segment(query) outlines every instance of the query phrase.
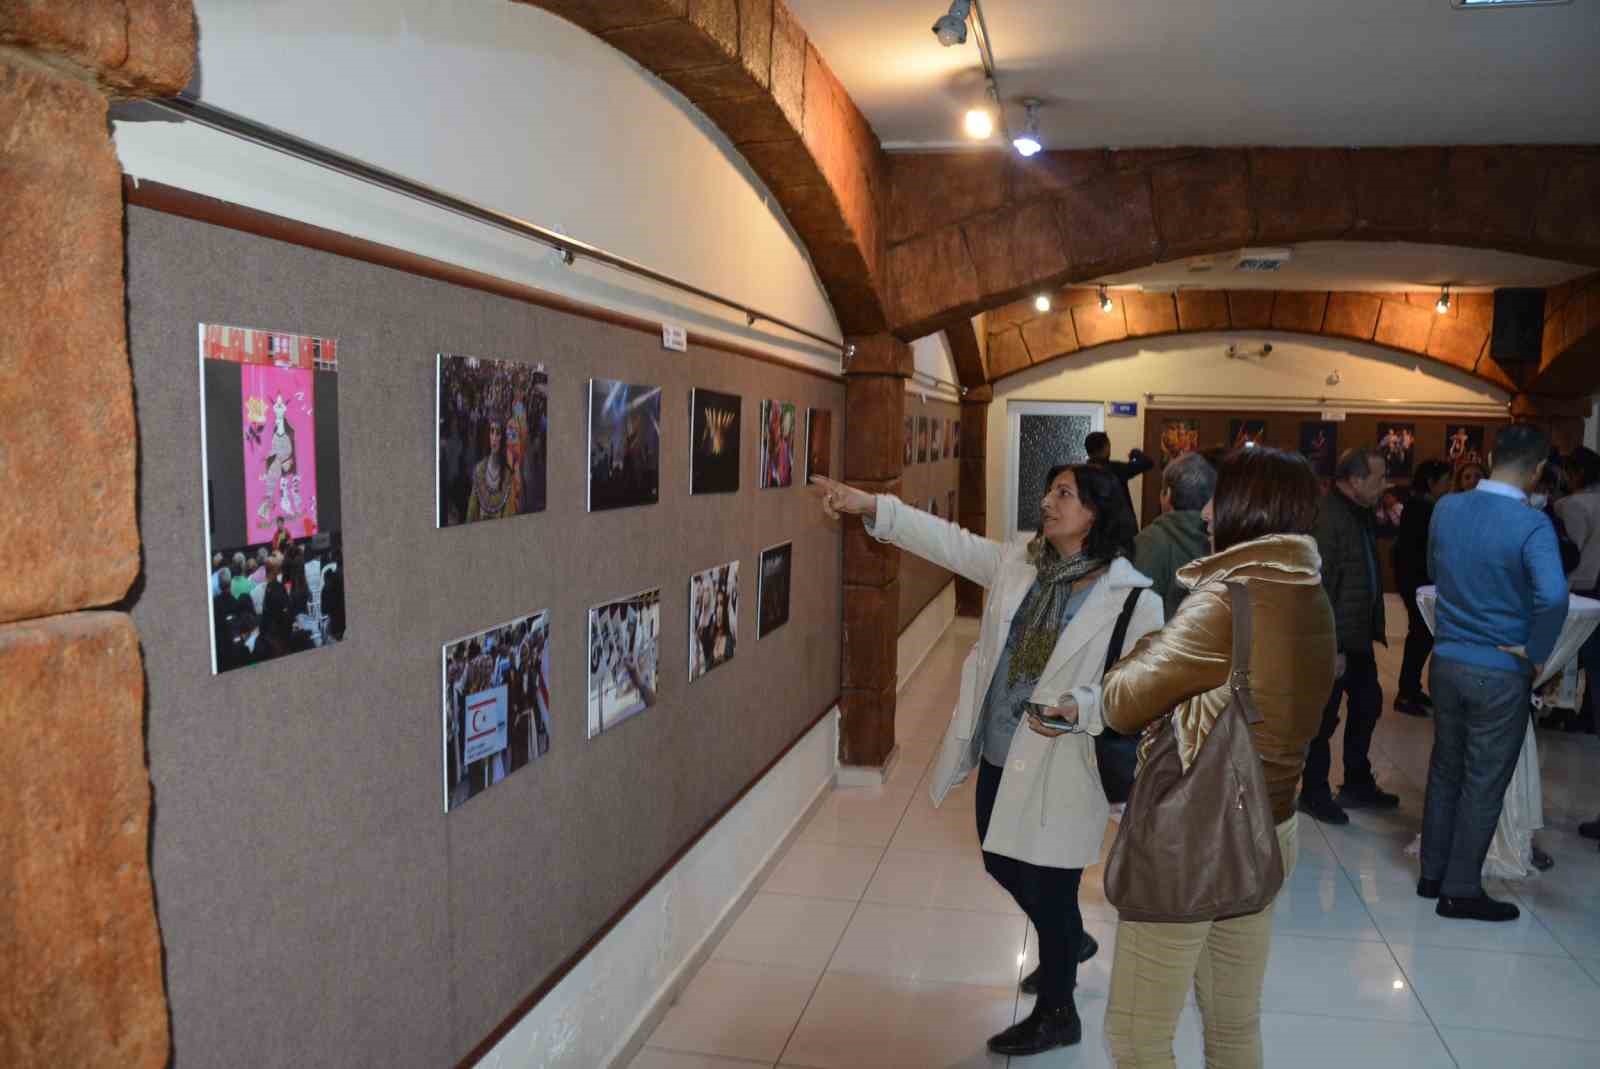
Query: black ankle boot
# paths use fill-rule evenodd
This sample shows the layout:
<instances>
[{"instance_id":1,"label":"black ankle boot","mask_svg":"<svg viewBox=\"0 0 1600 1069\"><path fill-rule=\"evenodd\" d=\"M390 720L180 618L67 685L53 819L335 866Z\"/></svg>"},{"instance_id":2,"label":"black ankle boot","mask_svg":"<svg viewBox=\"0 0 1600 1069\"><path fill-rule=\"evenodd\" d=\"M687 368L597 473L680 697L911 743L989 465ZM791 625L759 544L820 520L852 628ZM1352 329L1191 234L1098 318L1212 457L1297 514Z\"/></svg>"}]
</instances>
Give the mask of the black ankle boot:
<instances>
[{"instance_id":1,"label":"black ankle boot","mask_svg":"<svg viewBox=\"0 0 1600 1069\"><path fill-rule=\"evenodd\" d=\"M1051 1010L1037 1004L1027 1018L988 1039L988 1049L993 1053L1011 1056L1027 1056L1079 1043L1082 1037L1082 1025L1074 1003L1069 999L1065 1005Z\"/></svg>"},{"instance_id":2,"label":"black ankle boot","mask_svg":"<svg viewBox=\"0 0 1600 1069\"><path fill-rule=\"evenodd\" d=\"M1092 935L1085 931L1081 940L1078 960L1080 964L1091 960L1098 951L1099 945ZM1037 966L1020 981L1019 988L1023 995L1038 995L1040 980L1041 968Z\"/></svg>"}]
</instances>

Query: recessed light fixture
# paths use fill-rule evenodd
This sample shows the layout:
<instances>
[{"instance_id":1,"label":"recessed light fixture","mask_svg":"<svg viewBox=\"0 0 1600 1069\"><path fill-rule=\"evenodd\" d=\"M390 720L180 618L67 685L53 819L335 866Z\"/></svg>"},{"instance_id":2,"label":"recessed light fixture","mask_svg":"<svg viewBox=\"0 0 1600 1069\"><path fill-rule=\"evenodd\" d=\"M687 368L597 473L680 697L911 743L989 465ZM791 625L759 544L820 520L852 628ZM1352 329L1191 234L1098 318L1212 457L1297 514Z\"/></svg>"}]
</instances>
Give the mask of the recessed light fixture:
<instances>
[{"instance_id":1,"label":"recessed light fixture","mask_svg":"<svg viewBox=\"0 0 1600 1069\"><path fill-rule=\"evenodd\" d=\"M964 128L967 135L972 138L982 140L992 136L994 128L994 119L992 113L986 108L974 108L967 111L964 122Z\"/></svg>"},{"instance_id":2,"label":"recessed light fixture","mask_svg":"<svg viewBox=\"0 0 1600 1069\"><path fill-rule=\"evenodd\" d=\"M1103 313L1110 313L1114 311L1115 307L1115 302L1108 293L1106 286L1103 284L1099 286L1099 307Z\"/></svg>"},{"instance_id":3,"label":"recessed light fixture","mask_svg":"<svg viewBox=\"0 0 1600 1069\"><path fill-rule=\"evenodd\" d=\"M1025 116L1023 131L1019 136L1013 139L1013 146L1022 157L1030 157L1042 150L1042 143L1040 138L1038 112L1040 104L1036 99L1028 98L1023 101Z\"/></svg>"},{"instance_id":4,"label":"recessed light fixture","mask_svg":"<svg viewBox=\"0 0 1600 1069\"><path fill-rule=\"evenodd\" d=\"M1035 297L1034 304L1035 309L1042 313L1050 311L1051 303L1049 296L1041 293Z\"/></svg>"},{"instance_id":5,"label":"recessed light fixture","mask_svg":"<svg viewBox=\"0 0 1600 1069\"><path fill-rule=\"evenodd\" d=\"M1447 285L1441 287L1440 295L1434 306L1437 313L1442 315L1447 314L1450 308L1451 299Z\"/></svg>"},{"instance_id":6,"label":"recessed light fixture","mask_svg":"<svg viewBox=\"0 0 1600 1069\"><path fill-rule=\"evenodd\" d=\"M942 46L951 47L965 43L967 36L967 21L971 7L971 0L952 0L947 13L936 20L932 27L932 31Z\"/></svg>"}]
</instances>

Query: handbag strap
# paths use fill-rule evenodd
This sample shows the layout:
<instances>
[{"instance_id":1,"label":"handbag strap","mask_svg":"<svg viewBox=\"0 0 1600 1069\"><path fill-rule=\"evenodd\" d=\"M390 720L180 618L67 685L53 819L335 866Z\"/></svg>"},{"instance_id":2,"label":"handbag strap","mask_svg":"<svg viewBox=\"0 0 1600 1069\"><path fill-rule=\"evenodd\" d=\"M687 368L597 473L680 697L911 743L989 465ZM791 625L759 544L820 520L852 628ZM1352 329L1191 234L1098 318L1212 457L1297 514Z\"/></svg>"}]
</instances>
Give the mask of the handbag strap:
<instances>
[{"instance_id":1,"label":"handbag strap","mask_svg":"<svg viewBox=\"0 0 1600 1069\"><path fill-rule=\"evenodd\" d=\"M1142 588L1134 587L1130 591L1115 622L1107 651L1104 672L1108 672L1121 658L1132 616L1135 610Z\"/></svg>"},{"instance_id":2,"label":"handbag strap","mask_svg":"<svg viewBox=\"0 0 1600 1069\"><path fill-rule=\"evenodd\" d=\"M1263 719L1250 697L1249 690L1250 654L1252 633L1252 612L1248 591L1242 583L1229 581L1227 585L1231 597L1233 637L1232 666L1230 677L1230 687L1234 694L1239 697L1248 722L1252 724L1259 722Z\"/></svg>"}]
</instances>

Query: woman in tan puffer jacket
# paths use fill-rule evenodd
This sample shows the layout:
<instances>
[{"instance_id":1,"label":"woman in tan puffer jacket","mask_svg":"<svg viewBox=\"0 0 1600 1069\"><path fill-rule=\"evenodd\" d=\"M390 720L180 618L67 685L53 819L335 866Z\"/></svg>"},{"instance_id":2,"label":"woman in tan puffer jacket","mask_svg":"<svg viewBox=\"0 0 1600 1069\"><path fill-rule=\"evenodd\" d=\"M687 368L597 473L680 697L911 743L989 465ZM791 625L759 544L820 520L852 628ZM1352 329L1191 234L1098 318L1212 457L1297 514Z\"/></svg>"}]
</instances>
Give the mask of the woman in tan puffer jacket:
<instances>
[{"instance_id":1,"label":"woman in tan puffer jacket","mask_svg":"<svg viewBox=\"0 0 1600 1069\"><path fill-rule=\"evenodd\" d=\"M1318 483L1309 465L1298 455L1260 447L1231 453L1220 465L1215 497L1202 513L1211 531L1214 553L1181 569L1178 580L1193 591L1162 630L1147 636L1106 675L1097 701L1087 701L1077 710L1081 726L1093 734L1107 727L1126 734L1139 732L1171 710L1185 769L1231 698L1232 611L1227 582L1241 582L1248 593L1253 623L1248 686L1263 720L1251 728L1262 761L1287 877L1297 853L1296 788L1309 742L1319 729L1323 703L1334 681L1336 646L1334 615L1320 580L1321 561L1311 532L1317 512ZM1258 1069L1263 1064L1258 1011L1271 933L1271 906L1260 913L1202 924L1119 923L1105 1028L1118 1069L1174 1066L1172 1040L1188 990L1193 986L1205 1025L1206 1064L1215 1069ZM1148 735L1141 743L1141 761L1154 739Z\"/></svg>"}]
</instances>

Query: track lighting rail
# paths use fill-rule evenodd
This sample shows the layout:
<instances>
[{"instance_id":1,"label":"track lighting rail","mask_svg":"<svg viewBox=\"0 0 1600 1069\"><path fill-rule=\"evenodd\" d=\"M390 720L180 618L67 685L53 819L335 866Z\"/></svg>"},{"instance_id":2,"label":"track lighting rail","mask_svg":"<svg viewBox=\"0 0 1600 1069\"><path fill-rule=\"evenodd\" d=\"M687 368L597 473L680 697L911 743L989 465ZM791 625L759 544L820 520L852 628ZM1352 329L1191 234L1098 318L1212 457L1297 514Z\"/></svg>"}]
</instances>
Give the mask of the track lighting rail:
<instances>
[{"instance_id":1,"label":"track lighting rail","mask_svg":"<svg viewBox=\"0 0 1600 1069\"><path fill-rule=\"evenodd\" d=\"M830 351L843 354L847 346L842 342L629 259L530 222L465 199L185 95L147 101L164 112L445 211L539 243L556 251L568 266L580 257L744 314L747 325L765 322L825 346Z\"/></svg>"}]
</instances>

